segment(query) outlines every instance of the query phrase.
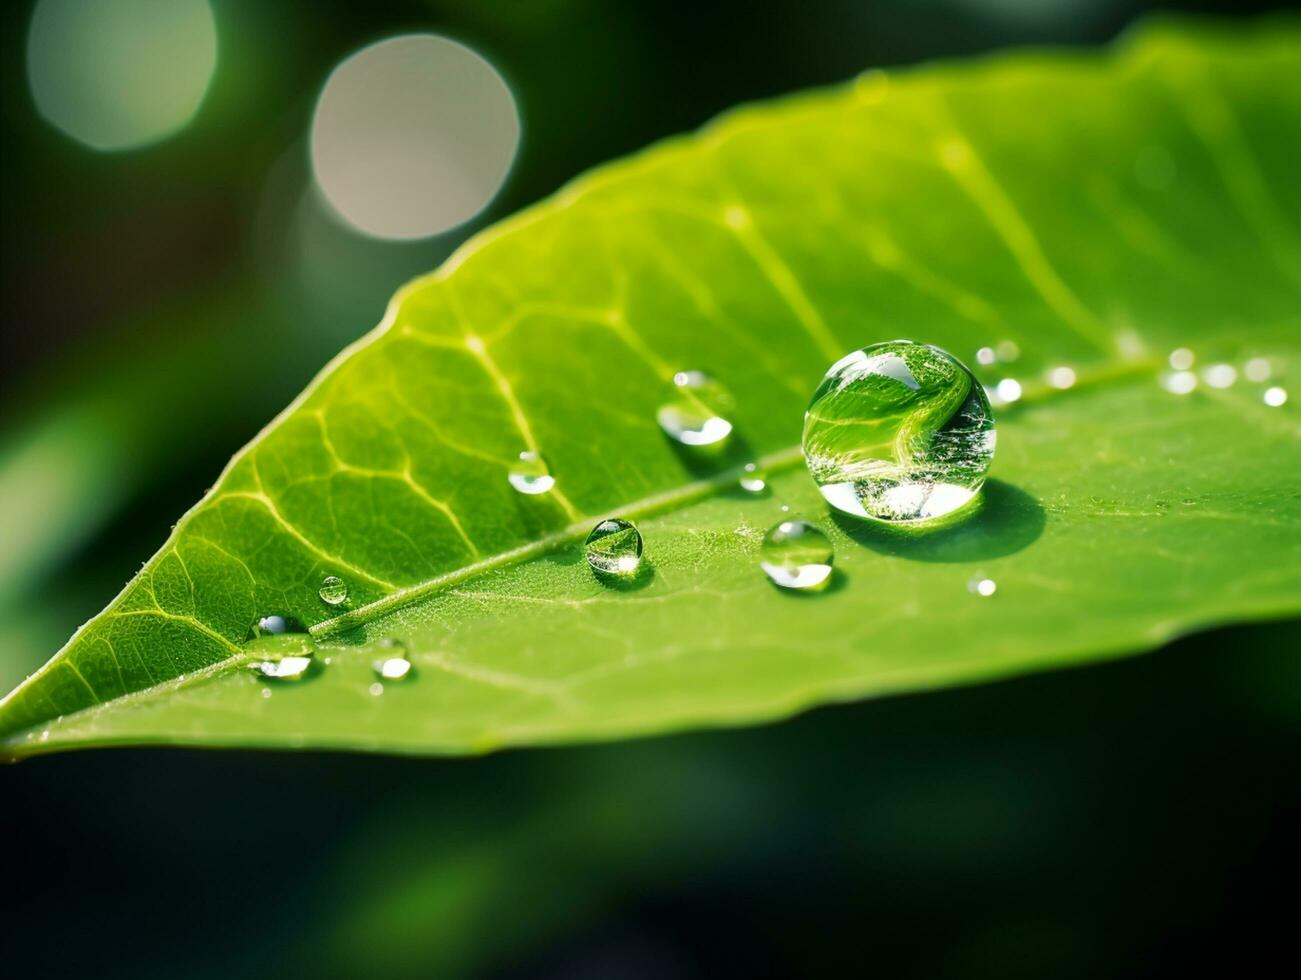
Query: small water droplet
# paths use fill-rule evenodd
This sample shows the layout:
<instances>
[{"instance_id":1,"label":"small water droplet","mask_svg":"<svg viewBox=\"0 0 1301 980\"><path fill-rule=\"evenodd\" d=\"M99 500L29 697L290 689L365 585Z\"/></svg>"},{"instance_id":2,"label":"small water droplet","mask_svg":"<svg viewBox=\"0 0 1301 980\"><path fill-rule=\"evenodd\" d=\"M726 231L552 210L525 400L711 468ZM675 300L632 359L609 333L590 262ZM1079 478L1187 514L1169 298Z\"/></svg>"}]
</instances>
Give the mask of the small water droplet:
<instances>
[{"instance_id":1,"label":"small water droplet","mask_svg":"<svg viewBox=\"0 0 1301 980\"><path fill-rule=\"evenodd\" d=\"M1059 366L1051 370L1048 374L1048 383L1053 387L1060 390L1064 390L1073 387L1077 379L1076 371L1068 366Z\"/></svg>"},{"instance_id":2,"label":"small water droplet","mask_svg":"<svg viewBox=\"0 0 1301 980\"><path fill-rule=\"evenodd\" d=\"M40 741L43 742L48 741L50 734L49 730L43 730L40 735Z\"/></svg>"},{"instance_id":3,"label":"small water droplet","mask_svg":"<svg viewBox=\"0 0 1301 980\"><path fill-rule=\"evenodd\" d=\"M324 578L318 591L320 599L329 606L339 606L347 602L349 595L349 591L347 583L337 576L329 575Z\"/></svg>"},{"instance_id":4,"label":"small water droplet","mask_svg":"<svg viewBox=\"0 0 1301 980\"><path fill-rule=\"evenodd\" d=\"M1272 407L1281 407L1288 401L1288 394L1286 390L1279 386L1272 386L1263 393L1262 398L1265 405Z\"/></svg>"},{"instance_id":5,"label":"small water droplet","mask_svg":"<svg viewBox=\"0 0 1301 980\"><path fill-rule=\"evenodd\" d=\"M1219 363L1206 367L1202 373L1203 380L1211 387L1219 389L1225 389L1233 385L1237 379L1237 371L1232 365L1225 363Z\"/></svg>"},{"instance_id":6,"label":"small water droplet","mask_svg":"<svg viewBox=\"0 0 1301 980\"><path fill-rule=\"evenodd\" d=\"M783 513L790 513L790 506L786 504L782 504L779 509Z\"/></svg>"},{"instance_id":7,"label":"small water droplet","mask_svg":"<svg viewBox=\"0 0 1301 980\"><path fill-rule=\"evenodd\" d=\"M786 589L815 590L824 587L831 576L833 561L833 548L827 535L814 524L801 520L787 520L774 525L766 534L761 549L761 568L776 585Z\"/></svg>"},{"instance_id":8,"label":"small water droplet","mask_svg":"<svg viewBox=\"0 0 1301 980\"><path fill-rule=\"evenodd\" d=\"M531 451L522 451L508 473L509 483L519 492L530 495L542 494L552 489L555 481L544 458L538 453Z\"/></svg>"},{"instance_id":9,"label":"small water droplet","mask_svg":"<svg viewBox=\"0 0 1301 980\"><path fill-rule=\"evenodd\" d=\"M804 419L803 448L807 466L828 504L854 516L890 521L920 521L945 516L969 502L982 486L996 447L993 413L984 391L968 369L949 353L929 345L894 340L855 351L833 364L816 391Z\"/></svg>"},{"instance_id":10,"label":"small water droplet","mask_svg":"<svg viewBox=\"0 0 1301 980\"><path fill-rule=\"evenodd\" d=\"M983 597L989 597L995 594L997 588L997 584L993 579L987 578L981 578L977 579L972 579L968 584L968 590L974 594Z\"/></svg>"},{"instance_id":11,"label":"small water droplet","mask_svg":"<svg viewBox=\"0 0 1301 980\"><path fill-rule=\"evenodd\" d=\"M636 572L640 564L643 547L643 539L637 528L629 521L619 518L608 518L598 523L586 539L584 551L587 562L598 573L611 576L630 577Z\"/></svg>"},{"instance_id":12,"label":"small water droplet","mask_svg":"<svg viewBox=\"0 0 1301 980\"><path fill-rule=\"evenodd\" d=\"M378 697L384 693L384 685L379 682L373 682L368 689L370 695Z\"/></svg>"},{"instance_id":13,"label":"small water droplet","mask_svg":"<svg viewBox=\"0 0 1301 980\"><path fill-rule=\"evenodd\" d=\"M730 393L716 380L704 372L692 370L675 373L672 382L672 390L658 411L656 418L663 431L676 442L689 446L698 447L719 445L728 438L734 428L729 417L734 404Z\"/></svg>"},{"instance_id":14,"label":"small water droplet","mask_svg":"<svg viewBox=\"0 0 1301 980\"><path fill-rule=\"evenodd\" d=\"M1181 370L1162 375L1161 384L1167 391L1179 395L1185 395L1193 391L1197 385L1197 377L1192 371Z\"/></svg>"},{"instance_id":15,"label":"small water droplet","mask_svg":"<svg viewBox=\"0 0 1301 980\"><path fill-rule=\"evenodd\" d=\"M1255 383L1262 383L1270 378L1272 371L1272 367L1268 358L1262 357L1255 357L1248 360L1244 366L1244 374L1247 379Z\"/></svg>"},{"instance_id":16,"label":"small water droplet","mask_svg":"<svg viewBox=\"0 0 1301 980\"><path fill-rule=\"evenodd\" d=\"M976 359L977 363L983 366L992 366L998 358L995 351L992 347L986 346L978 349L976 353Z\"/></svg>"},{"instance_id":17,"label":"small water droplet","mask_svg":"<svg viewBox=\"0 0 1301 980\"><path fill-rule=\"evenodd\" d=\"M372 667L378 678L385 681L394 682L402 681L410 676L412 667L405 644L396 639L386 638L377 644L382 656L373 662Z\"/></svg>"},{"instance_id":18,"label":"small water droplet","mask_svg":"<svg viewBox=\"0 0 1301 980\"><path fill-rule=\"evenodd\" d=\"M756 463L751 462L746 464L743 468L739 478L739 484L742 489L751 494L758 494L764 492L767 487L766 475L763 469Z\"/></svg>"},{"instance_id":19,"label":"small water droplet","mask_svg":"<svg viewBox=\"0 0 1301 980\"><path fill-rule=\"evenodd\" d=\"M267 688L262 688L260 693L263 699L268 699L272 697L272 693L271 689Z\"/></svg>"},{"instance_id":20,"label":"small water droplet","mask_svg":"<svg viewBox=\"0 0 1301 980\"><path fill-rule=\"evenodd\" d=\"M1168 360L1171 368L1177 371L1186 371L1190 369L1196 361L1193 353L1188 347L1182 347L1176 349L1170 353Z\"/></svg>"}]
</instances>

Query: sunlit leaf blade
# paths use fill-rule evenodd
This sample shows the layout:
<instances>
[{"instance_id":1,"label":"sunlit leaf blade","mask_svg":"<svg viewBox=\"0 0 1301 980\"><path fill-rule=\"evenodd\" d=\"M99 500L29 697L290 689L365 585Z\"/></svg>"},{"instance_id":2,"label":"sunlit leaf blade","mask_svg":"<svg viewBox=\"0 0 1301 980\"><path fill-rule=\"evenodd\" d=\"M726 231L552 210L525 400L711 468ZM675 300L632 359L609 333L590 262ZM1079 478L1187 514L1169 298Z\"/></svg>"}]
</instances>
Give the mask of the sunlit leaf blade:
<instances>
[{"instance_id":1,"label":"sunlit leaf blade","mask_svg":"<svg viewBox=\"0 0 1301 980\"><path fill-rule=\"evenodd\" d=\"M1267 357L1273 385L1301 390L1301 188L1294 176L1301 126L1301 30L1279 19L1224 37L1213 28L1152 28L1106 54L1028 53L892 75L867 74L850 85L737 112L702 132L601 170L473 241L437 273L400 291L379 330L346 352L238 457L135 581L0 707L9 752L146 742L467 752L500 745L607 737L773 717L822 701L956 683L1138 651L1200 624L1285 615L1301 609L1301 431L1294 405L1268 406L1254 381L1172 395L1157 380L1170 349L1189 346L1201 365ZM935 342L970 361L978 347L1015 341L1024 399L1000 413L998 454L981 512L955 527L919 538L832 520L798 459L803 407L826 366L850 349L895 336ZM667 441L653 420L673 371L708 369L736 395L736 438L729 456L694 460ZM757 568L758 541L786 507L817 519L837 543L833 587L814 597L779 593ZM249 625L271 612L310 624L328 665L301 683L271 687L244 668ZM596 581L580 554L581 540L596 520L615 513L640 520L649 568L619 589ZM412 678L374 693L374 641L402 639L415 666ZM523 450L541 452L558 482L549 494L518 494L506 474ZM737 466L761 457L773 475L766 497L736 490ZM326 574L349 583L349 604L332 609L317 594ZM1044 382L1045 371L1066 365L1078 381L1064 392ZM997 582L994 596L971 593L974 578Z\"/></svg>"}]
</instances>

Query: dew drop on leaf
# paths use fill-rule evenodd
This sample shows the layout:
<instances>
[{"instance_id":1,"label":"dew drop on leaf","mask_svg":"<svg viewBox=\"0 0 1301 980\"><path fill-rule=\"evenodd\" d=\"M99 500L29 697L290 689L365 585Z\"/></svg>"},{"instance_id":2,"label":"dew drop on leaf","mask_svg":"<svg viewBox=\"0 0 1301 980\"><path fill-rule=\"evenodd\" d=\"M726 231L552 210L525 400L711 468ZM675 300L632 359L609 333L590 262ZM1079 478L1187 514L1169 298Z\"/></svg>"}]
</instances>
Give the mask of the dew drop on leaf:
<instances>
[{"instance_id":1,"label":"dew drop on leaf","mask_svg":"<svg viewBox=\"0 0 1301 980\"><path fill-rule=\"evenodd\" d=\"M656 415L660 428L674 441L687 446L700 447L721 445L734 429L729 417L734 405L731 394L715 379L701 370L678 371L673 377L671 389Z\"/></svg>"},{"instance_id":2,"label":"dew drop on leaf","mask_svg":"<svg viewBox=\"0 0 1301 980\"><path fill-rule=\"evenodd\" d=\"M508 472L508 479L512 487L519 492L529 495L543 494L550 490L556 484L545 460L539 453L531 451L522 451Z\"/></svg>"},{"instance_id":3,"label":"dew drop on leaf","mask_svg":"<svg viewBox=\"0 0 1301 980\"><path fill-rule=\"evenodd\" d=\"M997 584L993 579L987 578L972 579L968 584L968 590L975 595L986 598L994 595L997 589Z\"/></svg>"},{"instance_id":4,"label":"dew drop on leaf","mask_svg":"<svg viewBox=\"0 0 1301 980\"><path fill-rule=\"evenodd\" d=\"M766 473L757 463L751 462L744 466L739 477L739 484L742 490L752 494L759 494L764 492L767 487Z\"/></svg>"},{"instance_id":5,"label":"dew drop on leaf","mask_svg":"<svg viewBox=\"0 0 1301 980\"><path fill-rule=\"evenodd\" d=\"M346 582L337 576L329 575L324 578L318 591L320 599L329 606L339 606L346 603L349 597L349 590Z\"/></svg>"},{"instance_id":6,"label":"dew drop on leaf","mask_svg":"<svg viewBox=\"0 0 1301 980\"><path fill-rule=\"evenodd\" d=\"M644 540L635 525L625 519L609 518L599 522L586 539L584 551L587 562L595 571L604 575L627 577L634 575L640 564Z\"/></svg>"},{"instance_id":7,"label":"dew drop on leaf","mask_svg":"<svg viewBox=\"0 0 1301 980\"><path fill-rule=\"evenodd\" d=\"M950 514L969 502L980 490L993 457L996 442L994 418L986 392L960 360L934 346L895 340L854 351L832 366L817 389L804 418L803 448L807 466L826 500L837 509L855 516L894 522L927 520Z\"/></svg>"},{"instance_id":8,"label":"dew drop on leaf","mask_svg":"<svg viewBox=\"0 0 1301 980\"><path fill-rule=\"evenodd\" d=\"M407 679L411 674L412 665L409 659L406 646L399 640L389 638L379 641L378 647L382 655L372 663L373 671L380 680L391 682L398 682Z\"/></svg>"},{"instance_id":9,"label":"dew drop on leaf","mask_svg":"<svg viewBox=\"0 0 1301 980\"><path fill-rule=\"evenodd\" d=\"M776 585L786 589L813 590L823 588L830 578L833 562L833 548L827 535L815 525L804 520L786 520L775 525L766 533L761 549L761 568Z\"/></svg>"}]
</instances>

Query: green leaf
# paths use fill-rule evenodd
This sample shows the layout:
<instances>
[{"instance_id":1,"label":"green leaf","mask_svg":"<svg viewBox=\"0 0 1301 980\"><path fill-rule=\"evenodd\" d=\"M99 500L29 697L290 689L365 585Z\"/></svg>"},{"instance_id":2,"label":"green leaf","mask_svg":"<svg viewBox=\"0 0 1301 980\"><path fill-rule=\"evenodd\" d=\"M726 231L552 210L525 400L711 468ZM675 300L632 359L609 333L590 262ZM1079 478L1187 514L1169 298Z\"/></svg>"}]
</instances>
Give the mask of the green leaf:
<instances>
[{"instance_id":1,"label":"green leaf","mask_svg":"<svg viewBox=\"0 0 1301 980\"><path fill-rule=\"evenodd\" d=\"M1294 174L1301 137L1301 27L1277 19L1227 34L1205 27L1154 27L1106 54L1030 53L887 75L734 113L703 131L596 172L469 243L438 272L401 290L377 331L345 352L239 455L134 582L0 706L0 730L12 755L89 745L152 743L336 747L431 753L626 735L778 717L814 703L965 682L1135 652L1207 623L1289 615L1301 608L1300 429L1294 403L1270 408L1252 381L1172 395L1157 380L1169 350L1189 346L1203 364L1267 357L1275 385L1296 389L1301 315L1301 187ZM969 360L978 347L1014 340L1025 398L999 413L999 453L978 514L927 535L832 519L799 460L802 409L826 367L850 349L900 335L938 344ZM735 394L737 438L729 456L699 461L674 450L653 421L669 376L688 367L710 370ZM817 519L837 545L837 578L817 597L779 593L757 568L758 542L785 507ZM249 624L271 612L308 622L326 666L300 683L273 685L247 670ZM580 544L596 520L616 514L640 521L649 571L619 590L594 580ZM415 662L414 678L371 695L376 640L401 638ZM509 487L506 468L526 448L542 452L558 482L552 493L526 497ZM737 491L737 468L753 454L773 472L769 496ZM344 612L323 605L316 590L333 573L351 587ZM1078 383L1062 392L1042 380L1053 366L1071 366ZM967 590L974 576L998 583L987 599Z\"/></svg>"}]
</instances>

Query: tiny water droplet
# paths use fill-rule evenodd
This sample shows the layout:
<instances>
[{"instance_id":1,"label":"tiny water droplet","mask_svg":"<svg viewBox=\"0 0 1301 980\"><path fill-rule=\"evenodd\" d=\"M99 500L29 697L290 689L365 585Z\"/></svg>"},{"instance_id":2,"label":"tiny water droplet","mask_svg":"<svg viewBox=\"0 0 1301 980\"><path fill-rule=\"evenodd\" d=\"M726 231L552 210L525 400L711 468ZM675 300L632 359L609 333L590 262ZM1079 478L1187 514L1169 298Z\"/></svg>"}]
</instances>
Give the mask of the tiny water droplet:
<instances>
[{"instance_id":1,"label":"tiny water droplet","mask_svg":"<svg viewBox=\"0 0 1301 980\"><path fill-rule=\"evenodd\" d=\"M972 579L968 584L968 590L974 594L983 597L989 597L995 594L997 587L997 583L992 579L988 578Z\"/></svg>"},{"instance_id":2,"label":"tiny water droplet","mask_svg":"<svg viewBox=\"0 0 1301 980\"><path fill-rule=\"evenodd\" d=\"M1263 393L1262 398L1265 405L1272 407L1281 407L1288 401L1288 394L1286 390L1279 386L1272 386Z\"/></svg>"},{"instance_id":3,"label":"tiny water droplet","mask_svg":"<svg viewBox=\"0 0 1301 980\"><path fill-rule=\"evenodd\" d=\"M251 636L255 637L272 635L295 634L305 633L306 631L298 621L290 617L277 614L272 614L258 618L251 627Z\"/></svg>"},{"instance_id":4,"label":"tiny water droplet","mask_svg":"<svg viewBox=\"0 0 1301 980\"><path fill-rule=\"evenodd\" d=\"M43 730L40 735L40 741L43 742L48 741L50 734L49 730Z\"/></svg>"},{"instance_id":5,"label":"tiny water droplet","mask_svg":"<svg viewBox=\"0 0 1301 980\"><path fill-rule=\"evenodd\" d=\"M337 576L329 575L324 578L318 591L320 599L329 606L338 606L346 603L349 597L349 589L347 583Z\"/></svg>"},{"instance_id":6,"label":"tiny water droplet","mask_svg":"<svg viewBox=\"0 0 1301 980\"><path fill-rule=\"evenodd\" d=\"M716 379L702 371L677 371L672 380L672 389L656 416L659 425L670 438L683 445L698 447L718 445L728 438L734 428L729 416L734 405L731 395Z\"/></svg>"},{"instance_id":7,"label":"tiny water droplet","mask_svg":"<svg viewBox=\"0 0 1301 980\"><path fill-rule=\"evenodd\" d=\"M372 663L372 667L378 678L385 681L396 682L404 680L410 676L412 666L409 659L406 646L399 640L387 638L380 641L377 645L383 655Z\"/></svg>"},{"instance_id":8,"label":"tiny water droplet","mask_svg":"<svg viewBox=\"0 0 1301 980\"><path fill-rule=\"evenodd\" d=\"M1059 366L1051 370L1048 374L1048 383L1053 387L1060 390L1064 390L1073 387L1077 379L1076 371L1068 366Z\"/></svg>"},{"instance_id":9,"label":"tiny water droplet","mask_svg":"<svg viewBox=\"0 0 1301 980\"><path fill-rule=\"evenodd\" d=\"M1244 366L1244 374L1247 379L1255 383L1262 383L1270 378L1272 371L1272 367L1268 358L1262 357L1255 357L1248 360Z\"/></svg>"},{"instance_id":10,"label":"tiny water droplet","mask_svg":"<svg viewBox=\"0 0 1301 980\"><path fill-rule=\"evenodd\" d=\"M783 513L790 513L790 506L786 504L782 504L779 509Z\"/></svg>"},{"instance_id":11,"label":"tiny water droplet","mask_svg":"<svg viewBox=\"0 0 1301 980\"><path fill-rule=\"evenodd\" d=\"M640 564L643 547L643 539L637 528L629 521L619 518L608 518L598 523L586 539L584 551L587 562L597 572L609 576L628 577L636 572Z\"/></svg>"},{"instance_id":12,"label":"tiny water droplet","mask_svg":"<svg viewBox=\"0 0 1301 980\"><path fill-rule=\"evenodd\" d=\"M262 688L260 693L263 699L268 699L272 697L272 693L271 689L267 688Z\"/></svg>"},{"instance_id":13,"label":"tiny water droplet","mask_svg":"<svg viewBox=\"0 0 1301 980\"><path fill-rule=\"evenodd\" d=\"M1193 353L1188 347L1182 347L1176 349L1170 353L1168 360L1170 367L1176 371L1186 371L1190 369L1196 361Z\"/></svg>"},{"instance_id":14,"label":"tiny water droplet","mask_svg":"<svg viewBox=\"0 0 1301 980\"><path fill-rule=\"evenodd\" d=\"M1237 379L1237 371L1232 365L1225 363L1219 363L1206 367L1202 373L1203 380L1211 387L1219 389L1225 389L1233 385Z\"/></svg>"},{"instance_id":15,"label":"tiny water droplet","mask_svg":"<svg viewBox=\"0 0 1301 980\"><path fill-rule=\"evenodd\" d=\"M976 353L976 359L977 363L983 366L991 366L997 361L997 355L993 347L986 346L978 349Z\"/></svg>"},{"instance_id":16,"label":"tiny water droplet","mask_svg":"<svg viewBox=\"0 0 1301 980\"><path fill-rule=\"evenodd\" d=\"M384 693L384 687L382 683L378 682L373 682L368 689L370 695L378 697Z\"/></svg>"},{"instance_id":17,"label":"tiny water droplet","mask_svg":"<svg viewBox=\"0 0 1301 980\"><path fill-rule=\"evenodd\" d=\"M1170 373L1163 374L1161 378L1161 384L1168 391L1174 394L1183 395L1191 393L1197 387L1197 378L1193 372L1186 370L1181 370Z\"/></svg>"},{"instance_id":18,"label":"tiny water droplet","mask_svg":"<svg viewBox=\"0 0 1301 980\"><path fill-rule=\"evenodd\" d=\"M764 492L767 487L766 475L764 471L757 463L752 462L746 464L743 468L739 478L739 484L742 489L751 494L758 494Z\"/></svg>"},{"instance_id":19,"label":"tiny water droplet","mask_svg":"<svg viewBox=\"0 0 1301 980\"><path fill-rule=\"evenodd\" d=\"M529 495L535 495L545 493L554 487L555 481L544 458L538 453L531 451L522 451L508 473L508 481L517 491Z\"/></svg>"},{"instance_id":20,"label":"tiny water droplet","mask_svg":"<svg viewBox=\"0 0 1301 980\"><path fill-rule=\"evenodd\" d=\"M996 445L995 422L988 397L966 366L938 347L897 340L853 351L831 367L815 393L804 418L803 448L807 466L828 504L854 516L894 522L927 520L950 514L970 502L983 485ZM1013 393L1006 380L999 385L1008 395Z\"/></svg>"},{"instance_id":21,"label":"tiny water droplet","mask_svg":"<svg viewBox=\"0 0 1301 980\"><path fill-rule=\"evenodd\" d=\"M761 549L761 568L774 583L782 588L800 590L815 590L824 587L831 576L833 561L833 548L827 535L814 524L801 520L786 520L775 525L766 533Z\"/></svg>"}]
</instances>

